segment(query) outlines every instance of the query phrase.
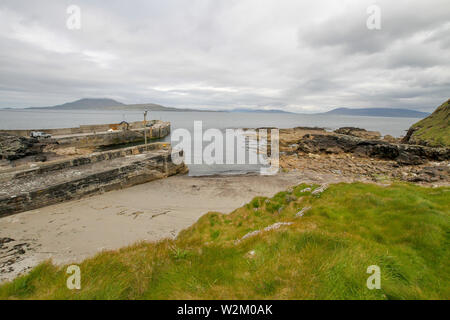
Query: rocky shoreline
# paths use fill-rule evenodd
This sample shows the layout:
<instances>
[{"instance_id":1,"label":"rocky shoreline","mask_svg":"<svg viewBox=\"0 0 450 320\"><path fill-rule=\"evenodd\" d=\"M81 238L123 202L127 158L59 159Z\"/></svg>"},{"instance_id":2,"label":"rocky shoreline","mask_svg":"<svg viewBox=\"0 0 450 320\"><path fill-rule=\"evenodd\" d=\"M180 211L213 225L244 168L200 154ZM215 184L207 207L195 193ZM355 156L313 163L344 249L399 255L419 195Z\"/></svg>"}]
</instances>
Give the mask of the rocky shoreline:
<instances>
[{"instance_id":1,"label":"rocky shoreline","mask_svg":"<svg viewBox=\"0 0 450 320\"><path fill-rule=\"evenodd\" d=\"M286 170L314 170L318 172L336 174L359 179L364 178L375 182L383 180L394 180L425 184L445 185L449 183L450 169L450 148L435 148L418 145L412 145L397 143L392 143L381 139L381 135L374 134L358 128L344 128L331 132L322 131L315 128L311 130L304 128L280 129L280 166Z\"/></svg>"}]
</instances>

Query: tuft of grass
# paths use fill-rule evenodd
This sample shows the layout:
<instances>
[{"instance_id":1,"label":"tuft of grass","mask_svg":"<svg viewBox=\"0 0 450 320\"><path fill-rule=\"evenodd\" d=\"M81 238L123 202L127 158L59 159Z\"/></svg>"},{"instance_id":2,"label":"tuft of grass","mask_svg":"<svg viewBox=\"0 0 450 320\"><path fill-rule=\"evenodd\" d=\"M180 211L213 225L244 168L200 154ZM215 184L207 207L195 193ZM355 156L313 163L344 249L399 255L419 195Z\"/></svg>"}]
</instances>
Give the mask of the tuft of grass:
<instances>
[{"instance_id":1,"label":"tuft of grass","mask_svg":"<svg viewBox=\"0 0 450 320\"><path fill-rule=\"evenodd\" d=\"M73 291L66 289L66 266L58 267L46 262L33 269L30 273L0 287L0 299L450 299L450 278L447 271L450 260L450 205L449 188L426 188L408 184L395 184L388 187L371 184L354 183L332 185L318 197L301 191L310 186L300 185L289 191L279 193L271 198L258 197L227 215L212 211L200 218L198 222L180 233L177 239L148 243L140 243L116 251L104 252L81 263L82 289ZM381 290L368 290L366 267L377 264L381 270ZM272 225L277 222L292 222L275 230L263 231L237 243L246 234ZM305 206L312 207L303 217L297 218L295 214Z\"/></svg>"}]
</instances>

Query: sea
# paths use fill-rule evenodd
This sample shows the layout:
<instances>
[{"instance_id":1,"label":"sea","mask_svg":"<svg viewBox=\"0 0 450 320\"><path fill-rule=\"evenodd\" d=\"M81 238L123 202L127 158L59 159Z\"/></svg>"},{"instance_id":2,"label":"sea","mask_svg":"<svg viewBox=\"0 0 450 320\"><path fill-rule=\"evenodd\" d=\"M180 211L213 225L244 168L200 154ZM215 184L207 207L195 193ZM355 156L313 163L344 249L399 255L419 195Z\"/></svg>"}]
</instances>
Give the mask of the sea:
<instances>
[{"instance_id":1,"label":"sea","mask_svg":"<svg viewBox=\"0 0 450 320\"><path fill-rule=\"evenodd\" d=\"M214 128L223 132L227 129L271 127L283 128L304 127L320 127L329 130L334 130L341 127L357 127L373 131L378 131L383 135L391 135L395 137L403 136L411 125L421 119L415 118L347 116L307 114L273 113L257 113L207 112L178 112L157 111L148 113L147 120L157 119L171 122L172 133L177 129L186 129L193 135L194 121L201 121L203 130ZM43 129L76 127L80 125L139 121L144 119L144 112L125 110L60 110L38 109L7 109L0 111L0 129ZM241 164L189 164L190 176L241 174L259 172L261 165ZM170 141L171 137L166 137L163 141ZM247 153L250 146L246 145ZM249 152L257 152L255 149ZM225 147L224 153L228 152Z\"/></svg>"}]
</instances>

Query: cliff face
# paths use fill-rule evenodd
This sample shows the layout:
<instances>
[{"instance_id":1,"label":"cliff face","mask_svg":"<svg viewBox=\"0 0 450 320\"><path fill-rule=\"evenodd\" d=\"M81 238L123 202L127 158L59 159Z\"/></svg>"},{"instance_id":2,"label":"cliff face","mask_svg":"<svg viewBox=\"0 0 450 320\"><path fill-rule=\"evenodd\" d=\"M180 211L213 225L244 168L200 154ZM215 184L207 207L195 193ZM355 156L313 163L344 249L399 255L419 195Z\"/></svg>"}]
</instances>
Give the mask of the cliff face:
<instances>
[{"instance_id":1,"label":"cliff face","mask_svg":"<svg viewBox=\"0 0 450 320\"><path fill-rule=\"evenodd\" d=\"M410 144L417 144L435 147L450 147L450 99L445 102L439 107L429 116L413 125L409 130L402 142Z\"/></svg>"}]
</instances>

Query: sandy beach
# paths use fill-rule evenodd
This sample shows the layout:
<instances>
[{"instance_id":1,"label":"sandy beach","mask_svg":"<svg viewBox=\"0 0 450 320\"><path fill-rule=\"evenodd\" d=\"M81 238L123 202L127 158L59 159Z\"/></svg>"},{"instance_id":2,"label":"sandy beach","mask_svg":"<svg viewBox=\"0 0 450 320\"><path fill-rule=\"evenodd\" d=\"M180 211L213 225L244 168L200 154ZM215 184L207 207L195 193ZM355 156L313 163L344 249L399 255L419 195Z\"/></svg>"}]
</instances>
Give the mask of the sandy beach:
<instances>
[{"instance_id":1,"label":"sandy beach","mask_svg":"<svg viewBox=\"0 0 450 320\"><path fill-rule=\"evenodd\" d=\"M0 219L0 249L1 281L11 280L18 275L29 270L40 262L50 259L57 264L64 264L78 262L103 250L117 249L141 241L153 241L169 237L175 237L179 231L191 225L204 214L210 211L228 213L250 201L254 196L270 196L293 185L305 182L337 182L343 180L340 176L321 175L314 172L303 172L294 171L273 176L252 175L199 177L175 176L74 201L54 205L9 216Z\"/></svg>"}]
</instances>

